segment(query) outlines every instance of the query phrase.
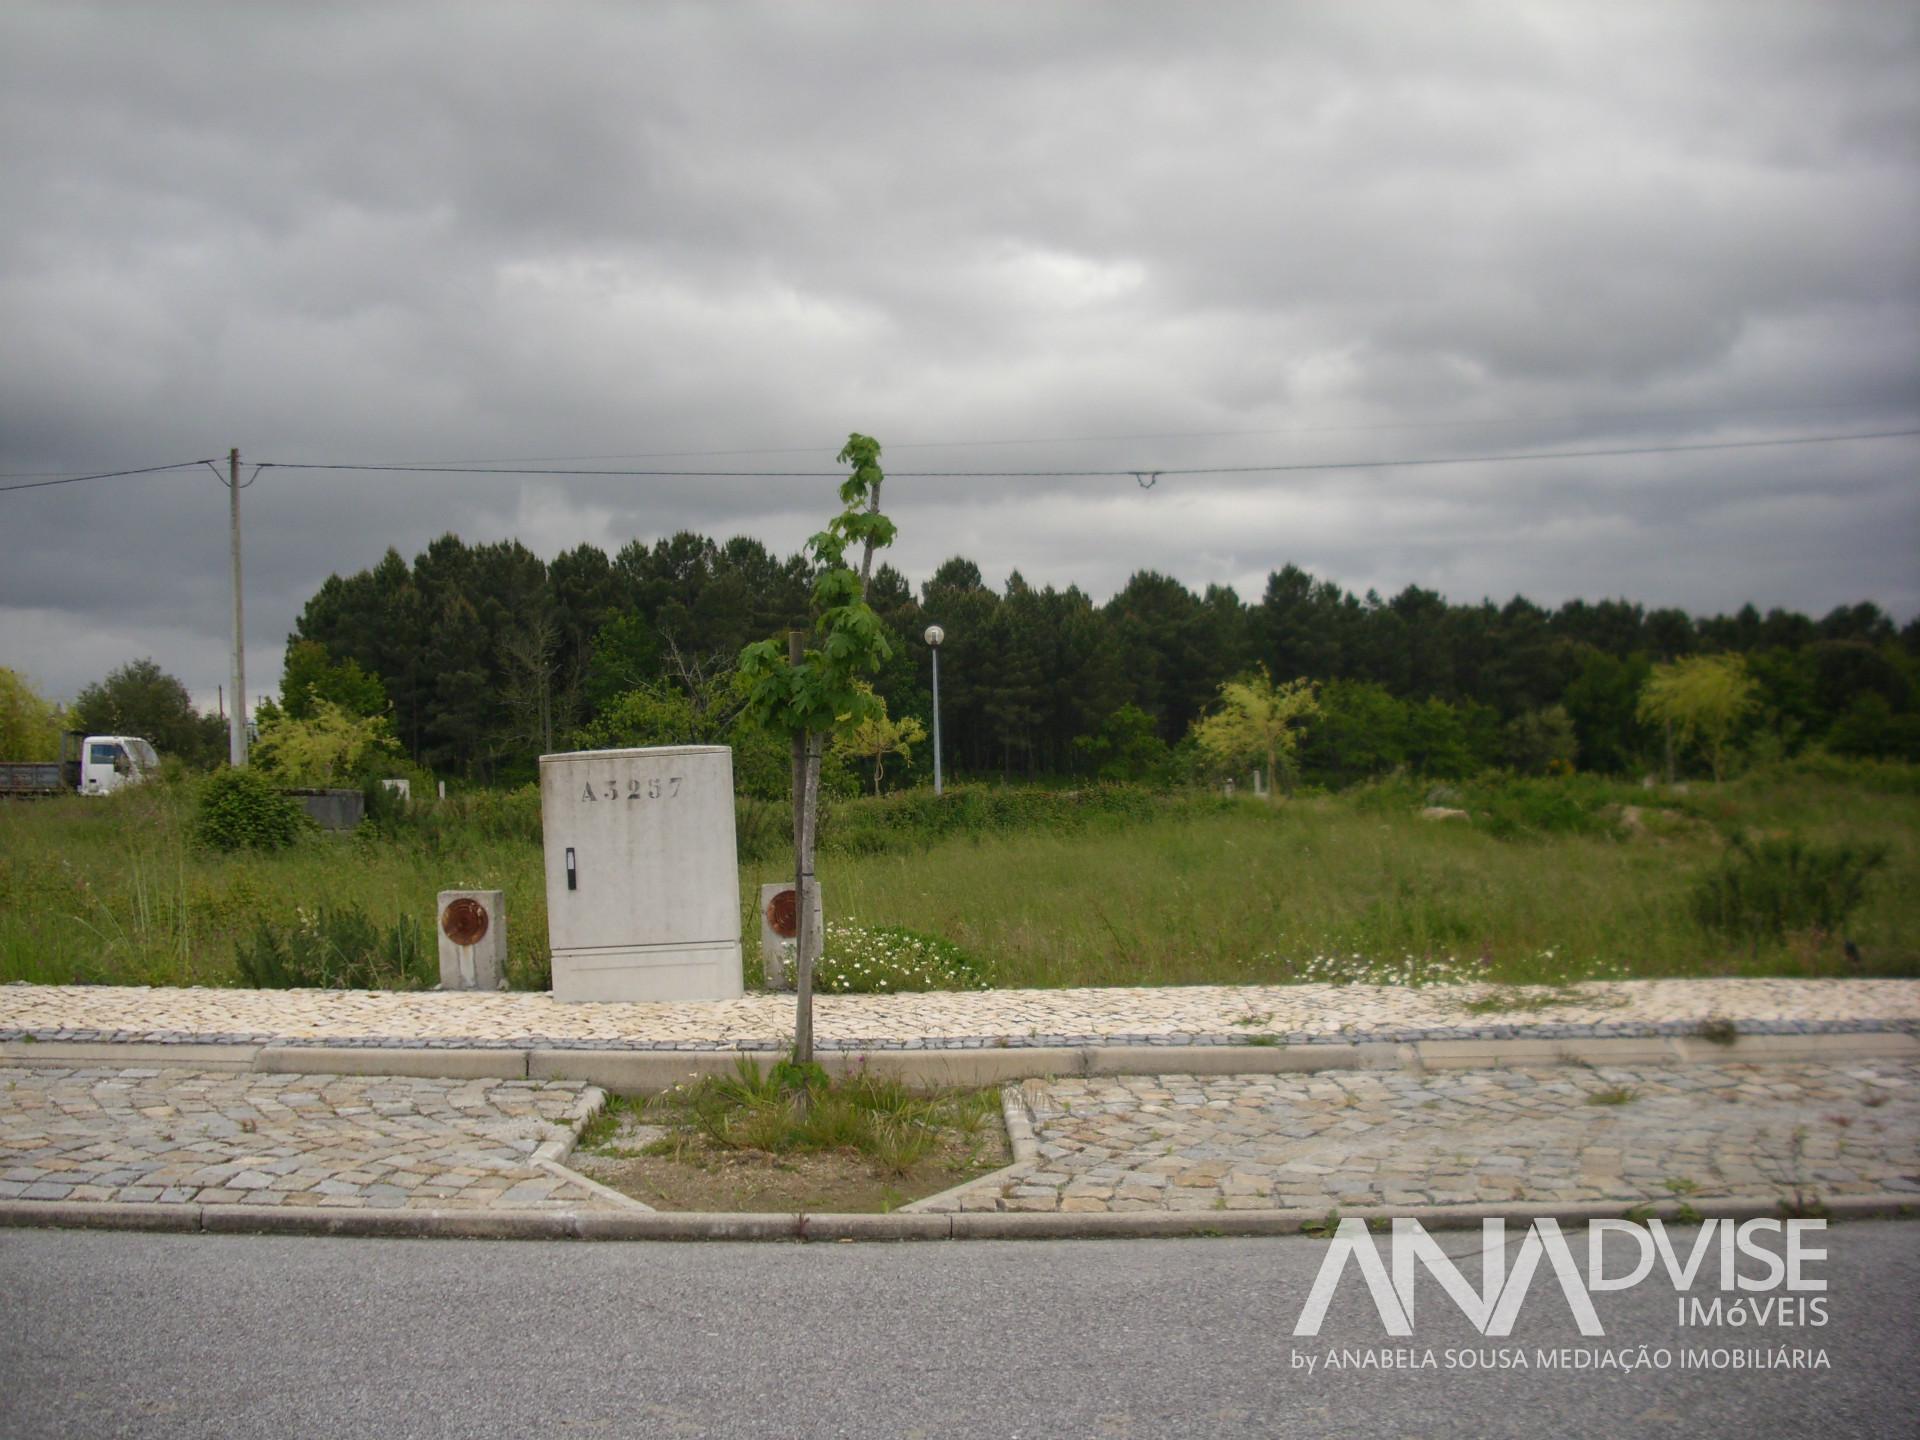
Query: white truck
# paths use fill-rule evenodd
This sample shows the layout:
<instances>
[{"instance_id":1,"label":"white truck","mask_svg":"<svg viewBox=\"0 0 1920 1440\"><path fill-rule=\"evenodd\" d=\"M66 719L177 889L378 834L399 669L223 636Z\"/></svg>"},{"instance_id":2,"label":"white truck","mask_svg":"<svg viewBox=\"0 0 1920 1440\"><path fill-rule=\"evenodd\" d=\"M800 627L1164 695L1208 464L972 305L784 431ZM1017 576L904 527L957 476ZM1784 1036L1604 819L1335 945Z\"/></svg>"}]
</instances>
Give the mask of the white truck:
<instances>
[{"instance_id":1,"label":"white truck","mask_svg":"<svg viewBox=\"0 0 1920 1440\"><path fill-rule=\"evenodd\" d=\"M69 732L63 737L61 760L45 762L0 762L0 797L28 797L77 792L82 795L103 795L151 777L159 769L159 758L150 741L136 736L96 735Z\"/></svg>"}]
</instances>

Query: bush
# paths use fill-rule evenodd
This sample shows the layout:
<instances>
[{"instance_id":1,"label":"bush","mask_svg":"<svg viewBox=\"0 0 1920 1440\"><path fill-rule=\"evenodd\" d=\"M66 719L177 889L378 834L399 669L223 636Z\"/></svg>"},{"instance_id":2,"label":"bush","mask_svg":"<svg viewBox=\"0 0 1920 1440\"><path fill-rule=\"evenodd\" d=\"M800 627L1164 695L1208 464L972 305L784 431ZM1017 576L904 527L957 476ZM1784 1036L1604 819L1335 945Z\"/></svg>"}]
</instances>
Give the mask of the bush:
<instances>
[{"instance_id":1,"label":"bush","mask_svg":"<svg viewBox=\"0 0 1920 1440\"><path fill-rule=\"evenodd\" d=\"M287 847L314 827L297 801L283 794L259 774L248 768L227 768L216 772L202 784L193 830L196 841L209 848L225 851L252 849L272 851Z\"/></svg>"},{"instance_id":2,"label":"bush","mask_svg":"<svg viewBox=\"0 0 1920 1440\"><path fill-rule=\"evenodd\" d=\"M1399 816L1430 806L1468 809L1477 832L1497 839L1513 841L1539 840L1552 835L1613 833L1617 823L1607 812L1610 805L1636 802L1640 792L1600 777L1581 775L1553 778L1535 778L1491 771L1474 780L1435 785L1401 773L1367 782L1347 792L1355 809L1364 814Z\"/></svg>"},{"instance_id":3,"label":"bush","mask_svg":"<svg viewBox=\"0 0 1920 1440\"><path fill-rule=\"evenodd\" d=\"M1593 833L1607 831L1609 825L1592 803L1597 798L1591 789L1566 780L1539 780L1514 777L1502 783L1479 786L1474 811L1475 821L1491 836L1502 839L1522 838L1532 835Z\"/></svg>"},{"instance_id":4,"label":"bush","mask_svg":"<svg viewBox=\"0 0 1920 1440\"><path fill-rule=\"evenodd\" d=\"M1885 845L1824 845L1794 837L1763 839L1756 843L1743 836L1735 838L1720 865L1697 881L1692 894L1693 913L1703 927L1743 939L1778 938L1790 931L1809 930L1837 933L1864 898L1868 877L1884 863L1889 853Z\"/></svg>"},{"instance_id":5,"label":"bush","mask_svg":"<svg viewBox=\"0 0 1920 1440\"><path fill-rule=\"evenodd\" d=\"M980 963L964 949L942 938L898 927L868 927L828 922L823 953L814 973L814 989L821 993L896 993L909 991L986 989L990 984ZM790 941L785 954L785 972L789 984L793 983L795 966Z\"/></svg>"},{"instance_id":6,"label":"bush","mask_svg":"<svg viewBox=\"0 0 1920 1440\"><path fill-rule=\"evenodd\" d=\"M299 912L291 927L259 921L251 938L236 942L235 965L244 984L255 988L422 989L438 979L429 961L419 925L409 915L398 916L390 926L381 927L356 904Z\"/></svg>"}]
</instances>

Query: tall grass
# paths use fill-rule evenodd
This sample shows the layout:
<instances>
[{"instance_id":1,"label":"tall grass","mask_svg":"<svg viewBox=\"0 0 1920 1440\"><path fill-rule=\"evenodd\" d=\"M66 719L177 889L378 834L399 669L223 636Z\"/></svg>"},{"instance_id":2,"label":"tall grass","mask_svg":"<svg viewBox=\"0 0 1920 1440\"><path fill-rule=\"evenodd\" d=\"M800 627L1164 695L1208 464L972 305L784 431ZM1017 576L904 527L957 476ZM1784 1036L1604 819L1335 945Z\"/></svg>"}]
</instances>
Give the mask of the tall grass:
<instances>
[{"instance_id":1,"label":"tall grass","mask_svg":"<svg viewBox=\"0 0 1920 1440\"><path fill-rule=\"evenodd\" d=\"M1588 977L1771 973L1817 975L1920 974L1920 801L1900 784L1868 789L1858 773L1787 771L1675 794L1581 780L1552 792L1551 782L1491 783L1451 796L1479 818L1467 822L1420 817L1415 787L1389 786L1273 807L1249 801L1223 813L1195 814L1083 836L1024 833L985 844L951 841L917 855L829 856L821 866L831 912L868 925L903 924L946 936L980 958L996 986L1121 985L1269 981L1387 973L1480 977L1506 983L1552 983ZM1849 937L1806 930L1755 943L1702 929L1690 898L1696 876L1720 863L1729 830L1766 834L1793 829L1837 843L1847 838L1884 848L1887 860L1852 921ZM1844 939L1856 941L1859 961L1846 957Z\"/></svg>"},{"instance_id":2,"label":"tall grass","mask_svg":"<svg viewBox=\"0 0 1920 1440\"><path fill-rule=\"evenodd\" d=\"M151 985L224 985L238 983L235 948L248 942L261 924L295 927L301 912L330 904L357 906L385 927L404 917L431 924L438 890L460 888L502 889L507 893L510 981L535 988L549 983L544 883L538 840L492 837L476 825L458 836L444 829L421 835L315 835L282 851L222 854L194 846L190 837L193 786L153 784L103 797L0 803L0 980Z\"/></svg>"},{"instance_id":3,"label":"tall grass","mask_svg":"<svg viewBox=\"0 0 1920 1440\"><path fill-rule=\"evenodd\" d=\"M961 945L996 985L1124 985L1432 975L1549 982L1595 974L1918 974L1920 957L1920 768L1816 762L1776 767L1721 785L1657 792L1595 779L1426 786L1399 780L1278 805L1099 786L1078 792L960 789L944 807L923 793L838 803L827 821L820 864L830 919L872 927L900 926ZM192 844L193 785L153 784L102 798L0 803L0 980L171 985L238 983L235 952L263 923L287 927L321 904L357 906L378 924L431 923L438 890L483 887L507 892L510 983L544 989L549 973L537 796L531 790L460 798L387 816L353 836L316 835L278 853L219 855ZM1691 887L1722 864L1731 835L1872 847L1884 856L1843 936L1808 929L1741 939L1701 926L1688 902ZM756 887L790 874L784 807L760 807L761 841L740 870L747 977L758 978ZM1472 821L1422 819L1428 802L1470 810Z\"/></svg>"}]
</instances>

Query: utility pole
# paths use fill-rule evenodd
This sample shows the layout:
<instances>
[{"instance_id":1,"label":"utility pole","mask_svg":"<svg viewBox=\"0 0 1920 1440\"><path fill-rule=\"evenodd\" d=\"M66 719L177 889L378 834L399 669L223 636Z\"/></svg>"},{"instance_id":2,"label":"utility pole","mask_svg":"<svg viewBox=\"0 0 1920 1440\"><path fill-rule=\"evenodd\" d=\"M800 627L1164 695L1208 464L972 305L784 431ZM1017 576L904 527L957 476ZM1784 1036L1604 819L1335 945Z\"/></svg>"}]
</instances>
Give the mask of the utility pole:
<instances>
[{"instance_id":1,"label":"utility pole","mask_svg":"<svg viewBox=\"0 0 1920 1440\"><path fill-rule=\"evenodd\" d=\"M244 668L244 640L239 481L240 451L236 448L230 448L228 486L230 492L231 552L233 620L232 678L234 697L229 719L230 764L237 768L247 765L248 744Z\"/></svg>"}]
</instances>

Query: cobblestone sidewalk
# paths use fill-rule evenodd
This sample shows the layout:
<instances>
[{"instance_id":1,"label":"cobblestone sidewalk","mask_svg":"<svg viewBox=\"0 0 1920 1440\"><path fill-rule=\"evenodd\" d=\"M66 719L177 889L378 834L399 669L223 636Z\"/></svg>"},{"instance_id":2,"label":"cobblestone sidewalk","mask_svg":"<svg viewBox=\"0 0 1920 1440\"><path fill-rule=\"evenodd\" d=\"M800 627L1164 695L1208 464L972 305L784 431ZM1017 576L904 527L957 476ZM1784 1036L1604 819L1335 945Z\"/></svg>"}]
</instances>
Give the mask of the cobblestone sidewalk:
<instances>
[{"instance_id":1,"label":"cobblestone sidewalk","mask_svg":"<svg viewBox=\"0 0 1920 1440\"><path fill-rule=\"evenodd\" d=\"M1920 1197L1920 1064L1863 1060L1830 1064L1714 1064L1443 1071L1360 1071L1197 1078L1183 1075L1027 1082L1022 1089L1035 1123L1039 1158L989 1182L914 1209L1078 1212L1240 1210L1491 1203L1620 1202L1728 1197L1799 1200L1896 1192Z\"/></svg>"},{"instance_id":2,"label":"cobblestone sidewalk","mask_svg":"<svg viewBox=\"0 0 1920 1440\"><path fill-rule=\"evenodd\" d=\"M815 996L815 1031L820 1048L831 1050L956 1049L1073 1045L1162 1045L1679 1034L1710 1020L1731 1022L1744 1033L1904 1030L1920 1027L1920 981L1742 978L1608 982L1526 990L1475 983L1408 987L1366 985L1198 986ZM0 986L0 1042L92 1041L418 1047L547 1047L654 1050L783 1048L790 1040L795 1015L790 995L755 994L720 1002L563 1004L544 993L460 993L8 985Z\"/></svg>"},{"instance_id":3,"label":"cobblestone sidewalk","mask_svg":"<svg viewBox=\"0 0 1920 1440\"><path fill-rule=\"evenodd\" d=\"M575 1082L473 1081L218 1073L148 1068L0 1067L0 1199L469 1210L589 1209L612 1204L603 1196L536 1163L536 1150L580 1115L588 1087Z\"/></svg>"}]
</instances>

